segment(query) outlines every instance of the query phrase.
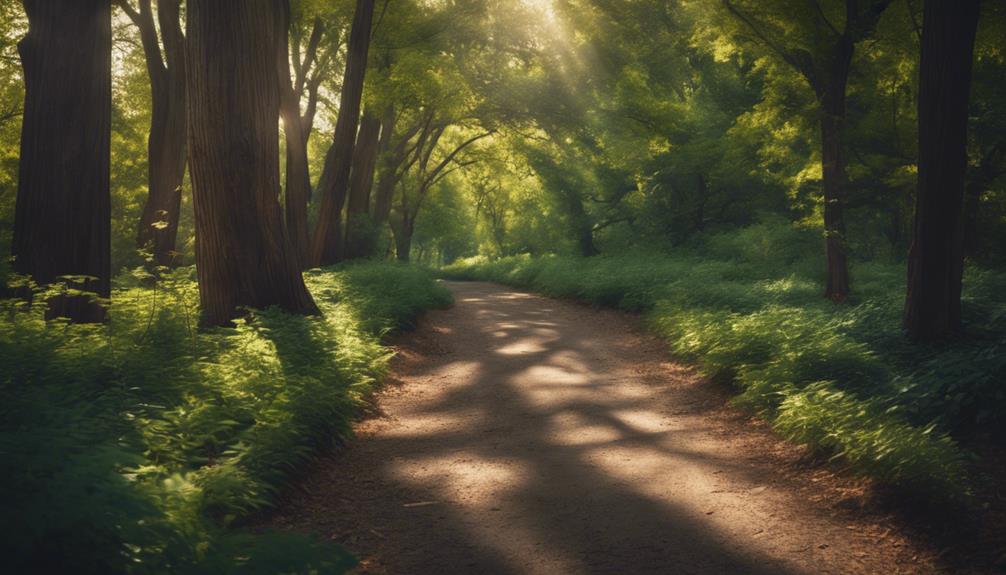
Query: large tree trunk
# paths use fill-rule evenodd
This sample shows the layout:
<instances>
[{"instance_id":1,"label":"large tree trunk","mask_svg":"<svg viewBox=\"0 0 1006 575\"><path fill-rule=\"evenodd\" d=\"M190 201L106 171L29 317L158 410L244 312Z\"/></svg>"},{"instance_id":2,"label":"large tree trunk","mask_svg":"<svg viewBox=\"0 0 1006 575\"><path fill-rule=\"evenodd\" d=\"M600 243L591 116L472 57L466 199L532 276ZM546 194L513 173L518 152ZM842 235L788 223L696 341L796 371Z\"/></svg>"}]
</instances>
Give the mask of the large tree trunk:
<instances>
[{"instance_id":1,"label":"large tree trunk","mask_svg":"<svg viewBox=\"0 0 1006 575\"><path fill-rule=\"evenodd\" d=\"M129 11L130 16L139 28L151 85L151 123L148 141L148 194L137 231L137 247L150 250L155 266L172 266L178 263L176 248L181 199L181 188L185 172L186 154L184 42L180 18L180 0L162 0L158 3L157 16L164 48L164 59L158 39L150 0L141 0L139 12ZM123 2L124 9L129 10L129 4Z\"/></svg>"},{"instance_id":2,"label":"large tree trunk","mask_svg":"<svg viewBox=\"0 0 1006 575\"><path fill-rule=\"evenodd\" d=\"M317 308L306 288L284 226L279 201L278 123L280 91L276 63L277 46L286 33L280 13L282 0L271 0L253 3L242 0L189 0L187 19L188 44L187 57L190 167L192 177L196 227L196 257L203 325L228 325L243 307L263 308L274 304L294 313L317 313Z\"/></svg>"},{"instance_id":3,"label":"large tree trunk","mask_svg":"<svg viewBox=\"0 0 1006 575\"><path fill-rule=\"evenodd\" d=\"M919 151L918 184L913 241L909 257L908 285L903 326L915 341L935 341L954 336L961 330L961 296L963 265L962 201L965 187L968 107L974 44L979 14L979 0L962 0L952 3L939 0L927 0L925 4L920 65L918 112L919 122Z\"/></svg>"},{"instance_id":4,"label":"large tree trunk","mask_svg":"<svg viewBox=\"0 0 1006 575\"><path fill-rule=\"evenodd\" d=\"M312 253L314 265L327 265L339 261L342 236L341 223L342 208L346 198L357 130L369 48L374 7L374 0L357 0L350 36L338 118L332 145L326 157L324 171L321 181L324 186L319 186L322 197L318 221L313 241Z\"/></svg>"},{"instance_id":5,"label":"large tree trunk","mask_svg":"<svg viewBox=\"0 0 1006 575\"><path fill-rule=\"evenodd\" d=\"M306 126L300 112L300 93L295 89L294 81L290 76L288 35L284 34L279 46L277 57L277 63L280 80L280 109L283 122L286 148L285 214L287 231L300 266L307 267L310 260L310 241L308 223L308 205L311 193L311 187L307 145L310 127ZM289 0L283 0L282 28L288 31L290 24L290 9Z\"/></svg>"},{"instance_id":6,"label":"large tree trunk","mask_svg":"<svg viewBox=\"0 0 1006 575\"><path fill-rule=\"evenodd\" d=\"M30 30L19 46L25 81L25 98L13 243L14 271L31 276L39 284L51 284L63 276L89 276L73 286L107 298L110 294L110 204L109 185L111 101L111 0L24 0ZM104 321L105 307L84 296L50 298L47 317L63 316L78 322Z\"/></svg>"},{"instance_id":7,"label":"large tree trunk","mask_svg":"<svg viewBox=\"0 0 1006 575\"><path fill-rule=\"evenodd\" d=\"M379 138L382 124L381 119L369 111L365 111L362 118L355 148L349 188L349 196L347 204L345 254L346 259L365 257L370 255L374 245L374 224L369 212L371 192L373 187L375 166L379 148Z\"/></svg>"}]
</instances>

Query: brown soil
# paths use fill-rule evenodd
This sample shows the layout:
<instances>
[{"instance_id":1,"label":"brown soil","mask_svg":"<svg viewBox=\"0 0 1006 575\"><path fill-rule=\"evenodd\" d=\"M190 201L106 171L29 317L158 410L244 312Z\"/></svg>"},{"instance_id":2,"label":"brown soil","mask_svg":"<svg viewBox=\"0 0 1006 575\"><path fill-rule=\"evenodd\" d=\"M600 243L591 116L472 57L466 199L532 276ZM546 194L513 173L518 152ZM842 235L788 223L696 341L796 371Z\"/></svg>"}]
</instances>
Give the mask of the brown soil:
<instances>
[{"instance_id":1,"label":"brown soil","mask_svg":"<svg viewBox=\"0 0 1006 575\"><path fill-rule=\"evenodd\" d=\"M778 439L762 424L726 407L723 393L686 367L669 360L664 346L628 315L535 296L486 283L448 283L457 300L453 308L428 314L419 330L399 338L391 385L376 398L380 412L357 426L358 439L318 464L270 521L272 527L322 533L360 556L360 572L401 574L486 573L644 573L721 574L939 573L937 554L904 533L897 518L864 508L864 485L821 466L808 465L803 451Z\"/></svg>"}]
</instances>

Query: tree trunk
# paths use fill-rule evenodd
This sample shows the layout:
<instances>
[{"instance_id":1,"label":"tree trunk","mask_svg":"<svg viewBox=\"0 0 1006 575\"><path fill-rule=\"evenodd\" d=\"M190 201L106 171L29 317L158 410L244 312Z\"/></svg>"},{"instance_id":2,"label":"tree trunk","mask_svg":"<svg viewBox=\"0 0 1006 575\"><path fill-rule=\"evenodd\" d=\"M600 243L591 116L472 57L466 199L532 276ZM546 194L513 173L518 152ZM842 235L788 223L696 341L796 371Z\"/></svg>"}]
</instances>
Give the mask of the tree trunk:
<instances>
[{"instance_id":1,"label":"tree trunk","mask_svg":"<svg viewBox=\"0 0 1006 575\"><path fill-rule=\"evenodd\" d=\"M277 46L287 31L281 24L282 0L274 0L252 3L241 0L189 0L187 18L188 45L187 56L190 168L192 177L197 239L196 254L203 325L226 325L246 307L260 308L276 305L295 313L317 313L317 308L306 288L285 228L279 201L278 127L280 88L276 65Z\"/></svg>"},{"instance_id":2,"label":"tree trunk","mask_svg":"<svg viewBox=\"0 0 1006 575\"><path fill-rule=\"evenodd\" d=\"M72 287L110 297L110 195L109 184L111 103L111 6L109 0L24 0L30 31L18 45L26 83L12 252L15 272L31 276L38 284L51 284L63 276L88 276L87 280L74 282ZM50 299L47 317L67 317L76 322L96 322L105 320L106 309L86 296L60 296Z\"/></svg>"},{"instance_id":3,"label":"tree trunk","mask_svg":"<svg viewBox=\"0 0 1006 575\"><path fill-rule=\"evenodd\" d=\"M357 130L369 48L374 7L374 0L357 0L350 36L338 118L332 145L327 155L322 180L323 186L319 186L322 196L319 218L313 241L312 253L314 265L327 265L340 260L340 246L342 238L341 215L346 198Z\"/></svg>"},{"instance_id":4,"label":"tree trunk","mask_svg":"<svg viewBox=\"0 0 1006 575\"><path fill-rule=\"evenodd\" d=\"M389 106L385 111L382 121L381 139L377 161L377 182L374 197L372 213L375 228L380 229L388 220L391 210L395 188L397 184L396 174L399 157L393 151L392 147L395 134L396 113L393 107Z\"/></svg>"},{"instance_id":5,"label":"tree trunk","mask_svg":"<svg viewBox=\"0 0 1006 575\"><path fill-rule=\"evenodd\" d=\"M369 213L371 191L373 186L375 166L379 148L379 139L382 123L380 119L369 111L365 111L362 118L355 148L347 205L345 255L347 259L366 257L370 255L374 245L374 225Z\"/></svg>"},{"instance_id":6,"label":"tree trunk","mask_svg":"<svg viewBox=\"0 0 1006 575\"><path fill-rule=\"evenodd\" d=\"M581 226L580 230L578 234L578 239L577 243L579 254L584 257L592 257L597 255L600 253L597 249L593 241L593 232L589 225L587 226Z\"/></svg>"},{"instance_id":7,"label":"tree trunk","mask_svg":"<svg viewBox=\"0 0 1006 575\"><path fill-rule=\"evenodd\" d=\"M287 232L301 268L307 267L310 260L310 241L308 223L308 205L311 192L311 187L307 145L310 127L306 127L300 112L300 93L295 89L294 81L290 76L288 35L284 34L278 48L277 63L280 80L280 110L283 123L286 146L285 215ZM288 30L290 25L290 7L289 0L284 0L282 8L282 30Z\"/></svg>"},{"instance_id":8,"label":"tree trunk","mask_svg":"<svg viewBox=\"0 0 1006 575\"><path fill-rule=\"evenodd\" d=\"M700 172L697 175L697 184L698 198L695 219L695 227L696 231L701 232L705 230L705 209L709 196L707 183L704 174Z\"/></svg>"},{"instance_id":9,"label":"tree trunk","mask_svg":"<svg viewBox=\"0 0 1006 575\"><path fill-rule=\"evenodd\" d=\"M844 218L845 191L847 183L846 163L844 145L845 113L845 82L843 78L839 85L832 85L832 93L826 97L822 103L821 121L822 157L822 177L824 208L825 245L827 273L825 297L837 302L845 301L850 291L846 246L846 228Z\"/></svg>"},{"instance_id":10,"label":"tree trunk","mask_svg":"<svg viewBox=\"0 0 1006 575\"><path fill-rule=\"evenodd\" d=\"M404 218L399 226L393 226L393 232L395 244L396 257L398 261L407 262L410 260L410 256L412 240L414 228L414 221L410 221L408 218Z\"/></svg>"},{"instance_id":11,"label":"tree trunk","mask_svg":"<svg viewBox=\"0 0 1006 575\"><path fill-rule=\"evenodd\" d=\"M181 200L181 189L186 165L186 132L184 42L180 19L180 0L162 0L158 3L157 12L164 48L163 60L149 0L141 0L139 13L130 13L140 31L151 85L151 123L148 141L148 196L143 209L137 233L137 248L150 250L155 266L172 266L178 263L176 246Z\"/></svg>"},{"instance_id":12,"label":"tree trunk","mask_svg":"<svg viewBox=\"0 0 1006 575\"><path fill-rule=\"evenodd\" d=\"M961 296L963 265L962 201L965 187L968 107L974 44L979 14L979 0L962 0L954 3L927 0L925 4L920 64L918 109L919 125L919 150L918 183L913 240L909 255L908 284L903 325L911 339L918 341L936 341L955 336L961 329Z\"/></svg>"},{"instance_id":13,"label":"tree trunk","mask_svg":"<svg viewBox=\"0 0 1006 575\"><path fill-rule=\"evenodd\" d=\"M584 257L592 257L599 254L593 240L593 226L584 208L582 200L576 190L565 189L561 191L571 225L575 237L578 254Z\"/></svg>"},{"instance_id":14,"label":"tree trunk","mask_svg":"<svg viewBox=\"0 0 1006 575\"><path fill-rule=\"evenodd\" d=\"M374 201L373 218L375 227L380 227L387 222L390 215L396 182L393 173L393 168L389 169L382 169L377 184Z\"/></svg>"}]
</instances>

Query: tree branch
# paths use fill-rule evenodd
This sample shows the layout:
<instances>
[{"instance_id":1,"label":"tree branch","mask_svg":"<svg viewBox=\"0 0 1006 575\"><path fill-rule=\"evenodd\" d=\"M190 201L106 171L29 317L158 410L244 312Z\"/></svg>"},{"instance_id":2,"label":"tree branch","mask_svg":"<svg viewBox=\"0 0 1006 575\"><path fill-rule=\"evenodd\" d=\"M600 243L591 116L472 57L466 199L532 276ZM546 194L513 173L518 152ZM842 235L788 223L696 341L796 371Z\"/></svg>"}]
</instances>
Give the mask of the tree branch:
<instances>
[{"instance_id":1,"label":"tree branch","mask_svg":"<svg viewBox=\"0 0 1006 575\"><path fill-rule=\"evenodd\" d=\"M140 27L140 16L137 10L132 7L128 0L115 0L114 4L122 10L136 26Z\"/></svg>"},{"instance_id":2,"label":"tree branch","mask_svg":"<svg viewBox=\"0 0 1006 575\"><path fill-rule=\"evenodd\" d=\"M431 173L432 177L435 177L440 172L449 164L450 164L459 153L472 144L493 134L494 130L491 130L472 137L460 144L437 165ZM432 178L429 184L433 183Z\"/></svg>"},{"instance_id":3,"label":"tree branch","mask_svg":"<svg viewBox=\"0 0 1006 575\"><path fill-rule=\"evenodd\" d=\"M812 58L806 51L791 51L787 50L773 39L755 24L754 20L740 10L729 0L722 0L724 7L754 33L761 41L765 45L804 76L812 86L817 87L817 83Z\"/></svg>"},{"instance_id":4,"label":"tree branch","mask_svg":"<svg viewBox=\"0 0 1006 575\"><path fill-rule=\"evenodd\" d=\"M824 22L831 31L837 36L841 36L842 34L830 21L825 14L819 0L807 0L808 4L810 4L815 10L820 20Z\"/></svg>"},{"instance_id":5,"label":"tree branch","mask_svg":"<svg viewBox=\"0 0 1006 575\"><path fill-rule=\"evenodd\" d=\"M614 224L624 222L635 222L635 216L624 216L622 217L614 218L601 223L596 224L592 227L592 231L595 232L599 231Z\"/></svg>"},{"instance_id":6,"label":"tree branch","mask_svg":"<svg viewBox=\"0 0 1006 575\"><path fill-rule=\"evenodd\" d=\"M324 22L320 17L316 17L313 22L311 33L303 60L298 70L296 70L295 91L298 95L302 94L308 73L312 70L317 60L318 48L325 31L325 26ZM316 77L321 74L315 74Z\"/></svg>"},{"instance_id":7,"label":"tree branch","mask_svg":"<svg viewBox=\"0 0 1006 575\"><path fill-rule=\"evenodd\" d=\"M139 32L152 89L156 91L163 90L166 85L166 77L167 69L162 57L159 38L155 24L150 0L139 0L139 11L133 8L127 0L117 0L116 5L120 7L133 22Z\"/></svg>"}]
</instances>

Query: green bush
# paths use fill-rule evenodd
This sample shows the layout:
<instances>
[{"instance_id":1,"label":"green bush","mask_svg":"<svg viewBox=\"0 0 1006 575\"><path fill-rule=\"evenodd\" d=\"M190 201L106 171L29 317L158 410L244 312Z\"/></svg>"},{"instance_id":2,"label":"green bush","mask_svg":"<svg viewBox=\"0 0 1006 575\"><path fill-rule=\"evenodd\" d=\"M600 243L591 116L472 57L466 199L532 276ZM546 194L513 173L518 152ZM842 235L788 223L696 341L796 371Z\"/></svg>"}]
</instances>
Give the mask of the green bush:
<instances>
[{"instance_id":1,"label":"green bush","mask_svg":"<svg viewBox=\"0 0 1006 575\"><path fill-rule=\"evenodd\" d=\"M371 263L310 272L306 279L325 317L292 316L275 309L251 313L233 329L196 330L197 289L191 268L175 271L154 287L143 287L143 271L120 277L112 298L111 321L108 326L84 326L44 320L40 309L15 300L0 301L0 411L0 469L3 516L2 551L12 572L151 573L244 573L343 572L353 559L337 547L292 534L252 534L237 528L241 518L268 505L292 473L321 448L347 436L357 408L385 372L389 352L379 342L386 331L410 325L424 309L450 304L450 293L417 268L387 263Z\"/></svg>"},{"instance_id":2,"label":"green bush","mask_svg":"<svg viewBox=\"0 0 1006 575\"><path fill-rule=\"evenodd\" d=\"M646 313L650 327L668 341L675 355L694 362L710 377L737 387L736 402L767 417L783 435L846 459L855 469L884 481L952 498L968 492L966 456L951 437L979 433L1002 437L1006 427L1006 326L1006 274L969 268L965 284L965 310L972 332L968 339L937 349L910 345L899 330L905 278L903 265L856 261L852 268L855 296L848 305L837 306L822 298L819 233L778 221L767 221L742 230L698 238L688 247L669 253L632 253L586 258L552 256L462 260L441 271L448 278L496 281L562 297Z\"/></svg>"}]
</instances>

